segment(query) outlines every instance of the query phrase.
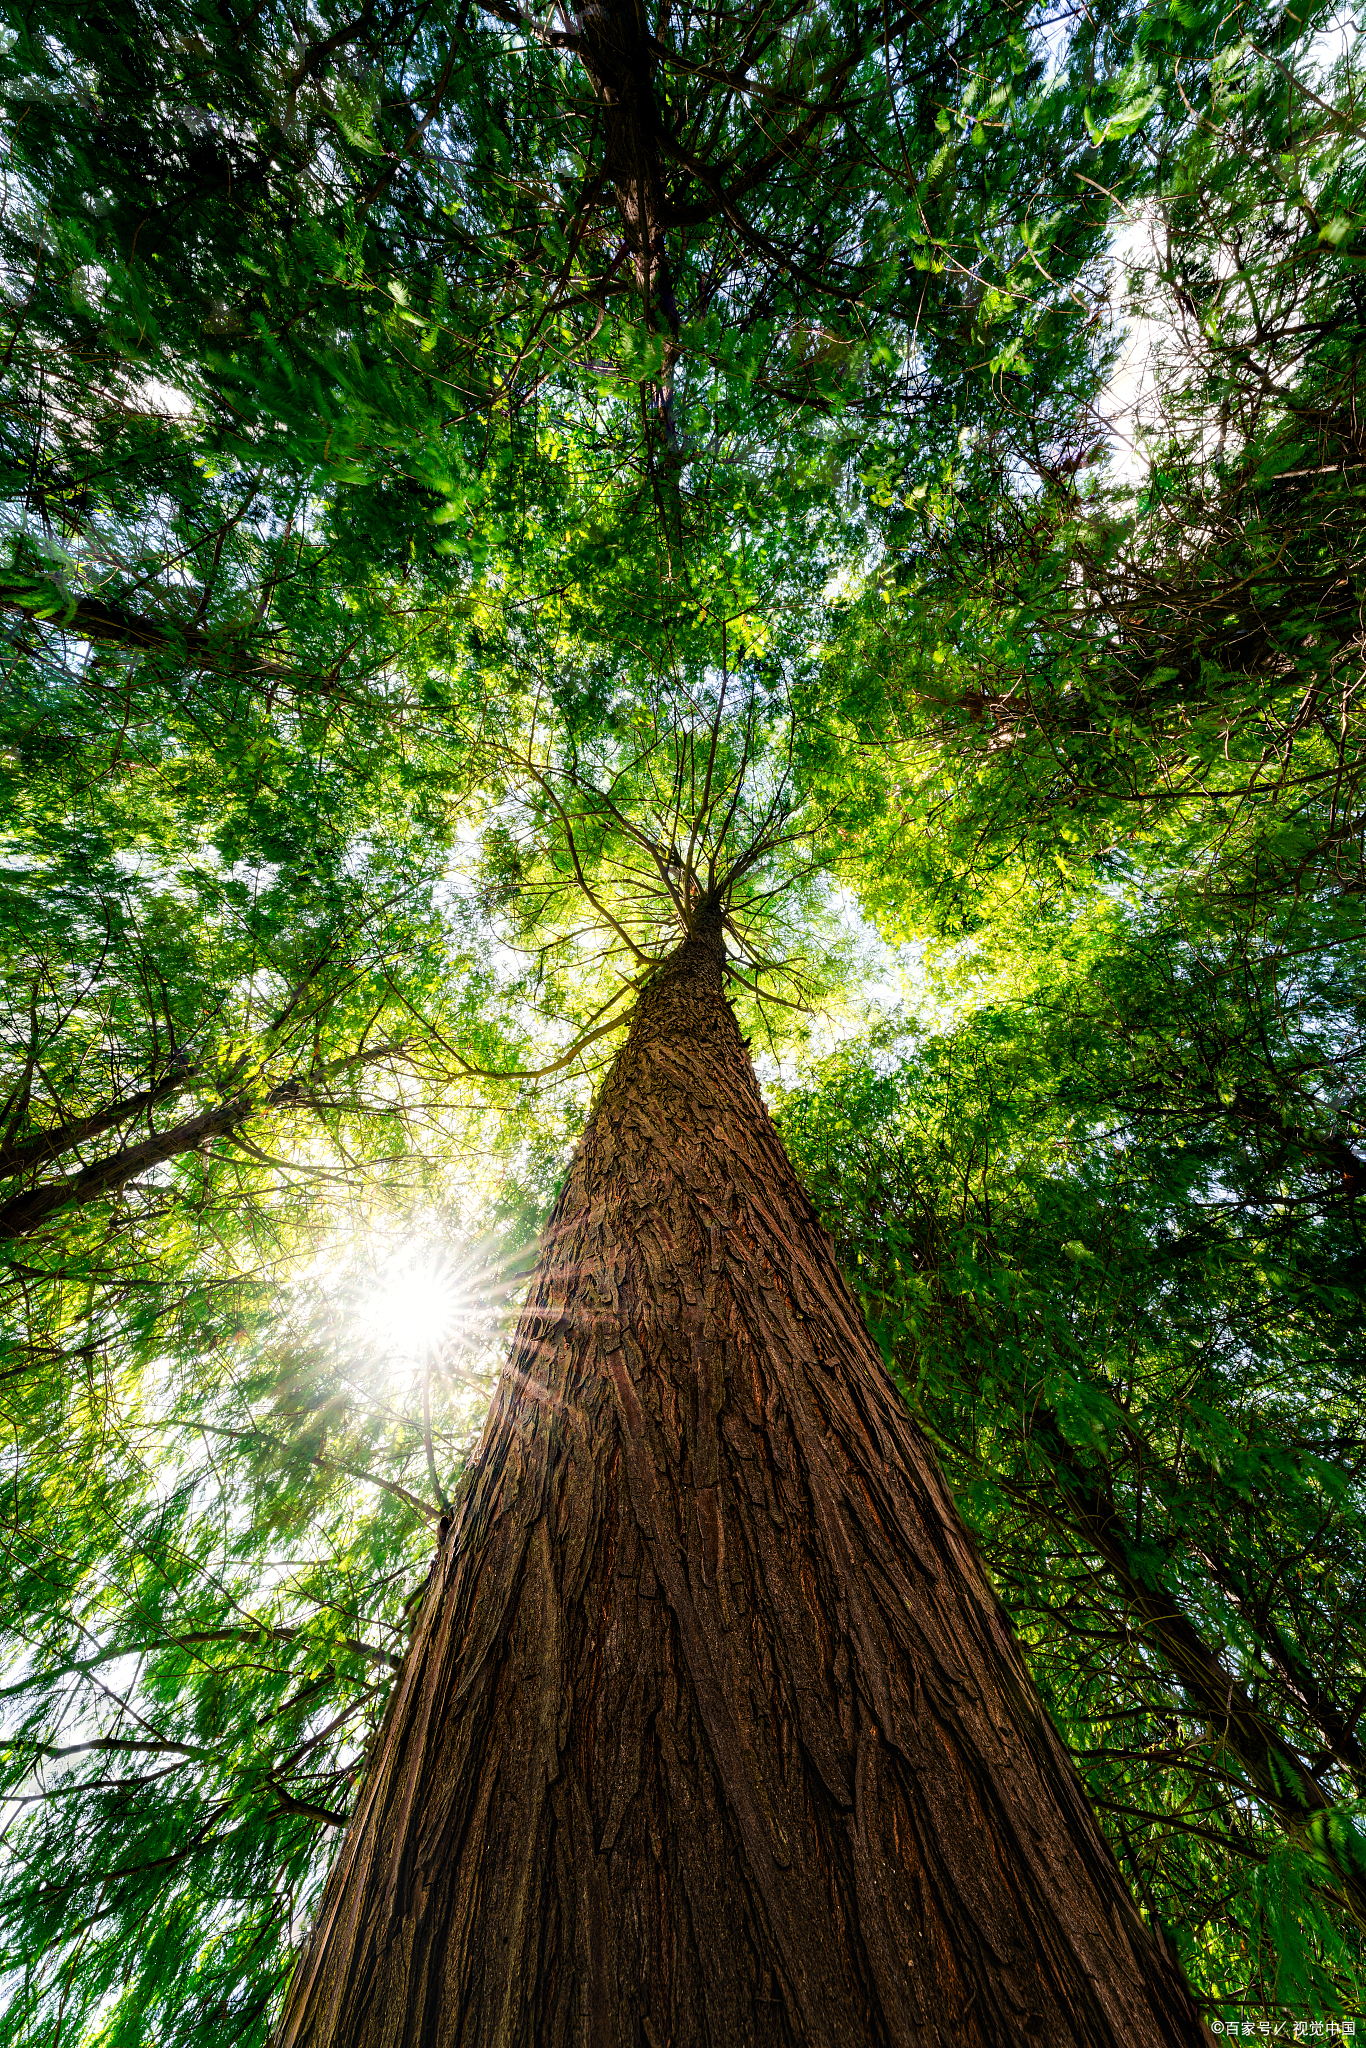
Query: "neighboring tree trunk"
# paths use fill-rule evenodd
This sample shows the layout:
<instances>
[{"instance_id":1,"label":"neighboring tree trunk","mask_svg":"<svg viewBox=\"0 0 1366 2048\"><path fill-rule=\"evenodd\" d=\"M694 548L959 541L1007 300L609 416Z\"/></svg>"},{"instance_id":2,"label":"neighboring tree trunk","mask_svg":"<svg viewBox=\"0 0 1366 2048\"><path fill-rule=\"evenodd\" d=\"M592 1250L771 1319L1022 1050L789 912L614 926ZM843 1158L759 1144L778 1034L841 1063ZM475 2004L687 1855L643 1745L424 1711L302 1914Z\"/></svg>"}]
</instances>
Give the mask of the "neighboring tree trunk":
<instances>
[{"instance_id":1,"label":"neighboring tree trunk","mask_svg":"<svg viewBox=\"0 0 1366 2048\"><path fill-rule=\"evenodd\" d=\"M232 1135L249 1119L256 1105L250 1097L242 1094L152 1136L121 1147L112 1154L59 1181L40 1184L0 1204L0 1241L19 1238L35 1231L60 1210L85 1204L117 1191L144 1172L192 1150L216 1137Z\"/></svg>"},{"instance_id":2,"label":"neighboring tree trunk","mask_svg":"<svg viewBox=\"0 0 1366 2048\"><path fill-rule=\"evenodd\" d=\"M646 990L558 1201L457 1525L442 1547L368 1776L288 2000L280 2048L709 2048L1018 2047L1140 2048L1208 2040L1179 1971L1138 1915L936 1470L878 1356L768 1117L722 988L720 923L709 921L679 948Z\"/></svg>"},{"instance_id":3,"label":"neighboring tree trunk","mask_svg":"<svg viewBox=\"0 0 1366 2048\"><path fill-rule=\"evenodd\" d=\"M1030 1430L1048 1452L1057 1501L1071 1512L1065 1523L1102 1559L1188 1700L1206 1716L1211 1742L1217 1741L1295 1846L1314 1856L1334 1881L1357 1927L1366 1934L1366 1882L1353 1862L1351 1829L1303 1760L1178 1605L1125 1526L1108 1486L1079 1468L1054 1417L1042 1406ZM1270 1618L1245 1614L1267 1658L1278 1663L1304 1710L1331 1746L1329 1753L1350 1769L1359 1786L1366 1761L1349 1721L1321 1691L1272 1622ZM1212 1559L1208 1568L1231 1598L1238 1599Z\"/></svg>"}]
</instances>

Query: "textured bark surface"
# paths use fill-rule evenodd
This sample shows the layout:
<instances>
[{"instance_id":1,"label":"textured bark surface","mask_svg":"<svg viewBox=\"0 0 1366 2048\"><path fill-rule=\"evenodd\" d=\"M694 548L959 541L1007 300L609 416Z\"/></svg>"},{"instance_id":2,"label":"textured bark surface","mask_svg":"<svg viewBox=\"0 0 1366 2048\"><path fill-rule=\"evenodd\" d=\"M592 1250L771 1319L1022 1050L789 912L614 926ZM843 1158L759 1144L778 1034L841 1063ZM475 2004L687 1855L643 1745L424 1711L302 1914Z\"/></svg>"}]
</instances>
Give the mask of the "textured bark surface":
<instances>
[{"instance_id":1,"label":"textured bark surface","mask_svg":"<svg viewBox=\"0 0 1366 2048\"><path fill-rule=\"evenodd\" d=\"M637 284L648 305L663 292L662 312L676 331L677 317L664 263L665 206L663 188L663 127L653 85L657 48L639 0L591 0L576 18L575 48L592 82L603 129L602 175L613 187L631 255Z\"/></svg>"},{"instance_id":2,"label":"textured bark surface","mask_svg":"<svg viewBox=\"0 0 1366 2048\"><path fill-rule=\"evenodd\" d=\"M461 1514L439 1555L371 1769L293 1985L281 2048L741 2048L741 2044L1138 2048L1208 2040L1181 1977L1137 1914L926 1449L895 1393L769 1119L722 989L719 929L686 942L647 989L558 1201Z\"/></svg>"}]
</instances>

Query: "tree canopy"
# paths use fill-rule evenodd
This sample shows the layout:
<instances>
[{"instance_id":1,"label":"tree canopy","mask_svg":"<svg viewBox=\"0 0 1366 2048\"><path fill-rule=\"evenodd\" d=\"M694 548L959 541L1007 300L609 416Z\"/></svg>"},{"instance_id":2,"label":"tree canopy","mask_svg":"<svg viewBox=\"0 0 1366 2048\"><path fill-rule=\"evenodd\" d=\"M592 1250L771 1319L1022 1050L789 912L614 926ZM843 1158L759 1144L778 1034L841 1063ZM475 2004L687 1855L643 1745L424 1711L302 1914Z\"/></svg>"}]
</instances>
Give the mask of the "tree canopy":
<instances>
[{"instance_id":1,"label":"tree canopy","mask_svg":"<svg viewBox=\"0 0 1366 2048\"><path fill-rule=\"evenodd\" d=\"M729 985L787 1147L833 1234L894 1378L936 1449L1135 1894L1220 2024L1335 2020L1366 2008L1366 1437L1363 1433L1363 600L1366 65L1356 24L1321 8L1108 5L1085 11L761 0L733 9L536 11L503 1L13 8L4 41L0 1055L4 2043L264 2042L382 1714L438 1528L463 1482L534 1239L638 990L700 895L725 897Z\"/></svg>"}]
</instances>

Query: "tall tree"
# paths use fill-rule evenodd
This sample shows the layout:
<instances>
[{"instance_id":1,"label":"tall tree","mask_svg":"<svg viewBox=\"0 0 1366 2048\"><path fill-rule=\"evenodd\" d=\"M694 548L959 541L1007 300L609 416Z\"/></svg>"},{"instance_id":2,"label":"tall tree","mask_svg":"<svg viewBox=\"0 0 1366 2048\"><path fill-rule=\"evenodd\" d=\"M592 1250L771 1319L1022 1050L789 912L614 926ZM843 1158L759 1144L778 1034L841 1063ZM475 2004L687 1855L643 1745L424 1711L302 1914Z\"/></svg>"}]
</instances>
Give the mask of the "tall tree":
<instances>
[{"instance_id":1,"label":"tall tree","mask_svg":"<svg viewBox=\"0 0 1366 2048\"><path fill-rule=\"evenodd\" d=\"M404 1672L285 2012L285 2044L742 2039L800 2042L1198 2041L1205 2035L1176 1967L1136 1914L931 1461L882 1367L821 1228L773 1132L724 991L726 876L707 889L689 868L687 934L648 981L557 1205L465 1498L440 1550Z\"/></svg>"},{"instance_id":2,"label":"tall tree","mask_svg":"<svg viewBox=\"0 0 1366 2048\"><path fill-rule=\"evenodd\" d=\"M521 914L543 947L588 917L579 945L630 967L640 998L555 1208L490 1421L436 1565L406 1664L285 2013L283 2039L318 2043L461 2038L936 2039L971 2010L977 2038L1200 2039L1203 2031L1177 1968L1138 1917L1035 1698L992 1594L769 1123L724 987L782 973L770 943L797 852L824 828L792 786L792 750L763 688L713 684L710 722L601 738L591 754L571 733L526 763L526 821L542 848L521 867Z\"/></svg>"}]
</instances>

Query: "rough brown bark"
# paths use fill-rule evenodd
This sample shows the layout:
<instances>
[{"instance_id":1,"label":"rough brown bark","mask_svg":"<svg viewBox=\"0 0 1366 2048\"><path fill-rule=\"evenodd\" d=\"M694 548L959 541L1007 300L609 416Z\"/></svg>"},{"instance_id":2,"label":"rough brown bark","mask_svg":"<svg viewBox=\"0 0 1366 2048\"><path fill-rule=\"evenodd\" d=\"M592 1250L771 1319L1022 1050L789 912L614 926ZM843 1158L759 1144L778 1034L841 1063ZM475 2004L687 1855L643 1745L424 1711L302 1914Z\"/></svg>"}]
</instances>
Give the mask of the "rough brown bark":
<instances>
[{"instance_id":1,"label":"rough brown bark","mask_svg":"<svg viewBox=\"0 0 1366 2048\"><path fill-rule=\"evenodd\" d=\"M723 991L719 925L686 941L646 990L557 1204L458 1522L440 1550L379 1745L286 2005L280 2048L667 2048L850 2048L1193 2044L1208 2039L1177 1968L1138 1916L927 1451L888 1378L768 1117Z\"/></svg>"},{"instance_id":2,"label":"rough brown bark","mask_svg":"<svg viewBox=\"0 0 1366 2048\"><path fill-rule=\"evenodd\" d=\"M657 48L639 0L590 0L577 18L576 49L591 79L604 129L603 174L615 193L639 288L647 306L662 295L664 317L675 331L678 323L664 264L665 211L662 155L663 129L653 83Z\"/></svg>"}]
</instances>

